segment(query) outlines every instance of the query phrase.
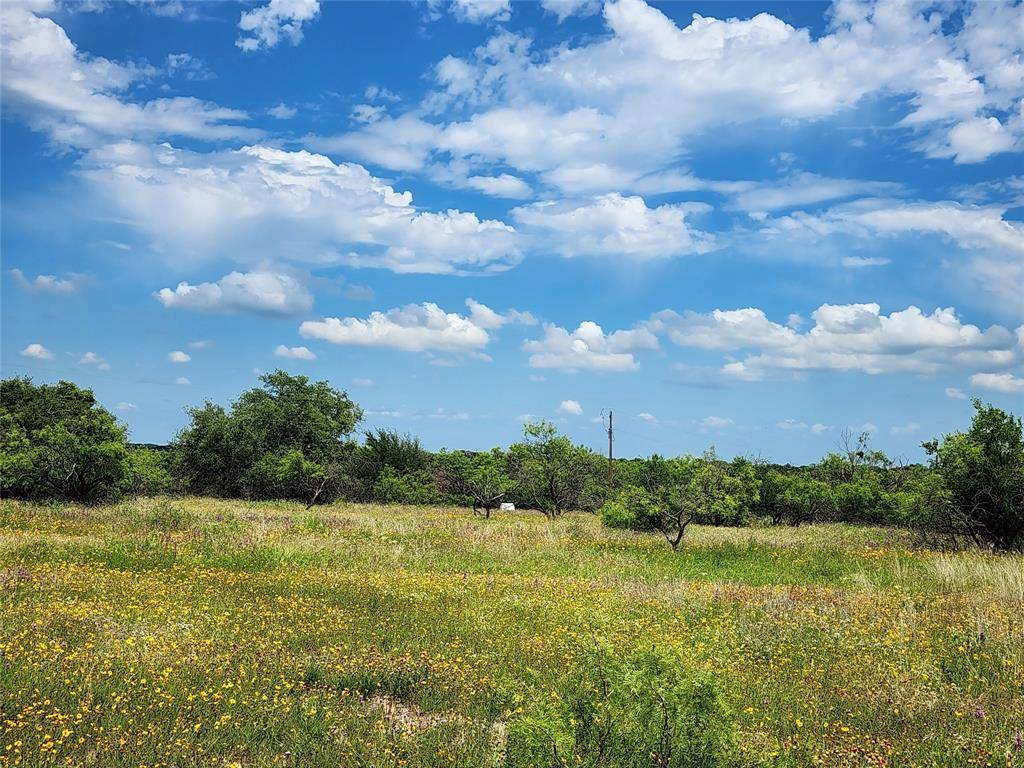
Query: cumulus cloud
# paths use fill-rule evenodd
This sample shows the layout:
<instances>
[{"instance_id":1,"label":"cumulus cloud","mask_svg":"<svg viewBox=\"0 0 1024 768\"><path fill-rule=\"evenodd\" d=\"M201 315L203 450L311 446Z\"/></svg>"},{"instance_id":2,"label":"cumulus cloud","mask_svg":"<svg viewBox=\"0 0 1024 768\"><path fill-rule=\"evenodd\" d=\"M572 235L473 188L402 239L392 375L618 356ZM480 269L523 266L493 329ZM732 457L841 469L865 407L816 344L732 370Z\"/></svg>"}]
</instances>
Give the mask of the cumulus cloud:
<instances>
[{"instance_id":1,"label":"cumulus cloud","mask_svg":"<svg viewBox=\"0 0 1024 768\"><path fill-rule=\"evenodd\" d=\"M465 302L470 311L469 318L478 327L488 330L494 330L502 327L507 324L536 325L537 321L531 313L510 309L503 313L497 312L485 305L470 298Z\"/></svg>"},{"instance_id":2,"label":"cumulus cloud","mask_svg":"<svg viewBox=\"0 0 1024 768\"><path fill-rule=\"evenodd\" d=\"M641 0L620 0L603 4L605 33L539 50L529 38L501 31L466 58L451 58L437 73L438 90L394 121L381 121L342 139L363 158L398 170L428 170L444 163L478 169L506 168L537 175L543 182L567 192L606 192L631 188L644 177L675 168L694 137L724 126L834 119L870 99L897 98L904 104L903 117L889 122L917 151L962 162L979 162L1005 151L1020 151L1024 135L1022 53L1019 5L982 3L960 10L896 3L838 3L823 34L792 26L766 12L747 18L716 19L695 14L684 27ZM761 187L743 204L762 210L881 191L865 182L796 178L777 192ZM593 6L577 0L546 0L545 8L561 17ZM429 108L454 101L469 109L448 112Z\"/></svg>"},{"instance_id":3,"label":"cumulus cloud","mask_svg":"<svg viewBox=\"0 0 1024 768\"><path fill-rule=\"evenodd\" d=\"M967 396L962 389L958 388L949 387L945 388L945 392L946 396L952 399L967 399Z\"/></svg>"},{"instance_id":4,"label":"cumulus cloud","mask_svg":"<svg viewBox=\"0 0 1024 768\"><path fill-rule=\"evenodd\" d=\"M301 261L387 268L397 272L442 273L496 272L517 263L520 257L517 233L509 225L455 209L439 212L420 211L413 206L411 193L397 191L355 163L335 163L325 156L302 151L292 152L264 146L247 146L238 150L197 153L165 145L153 146L124 142L88 153L81 173L118 211L151 237L157 249L179 258L210 259L229 253L241 260L257 261L287 258Z\"/></svg>"},{"instance_id":5,"label":"cumulus cloud","mask_svg":"<svg viewBox=\"0 0 1024 768\"><path fill-rule=\"evenodd\" d=\"M297 114L297 109L286 105L284 103L280 103L268 110L268 114L277 119L282 120L289 120Z\"/></svg>"},{"instance_id":6,"label":"cumulus cloud","mask_svg":"<svg viewBox=\"0 0 1024 768\"><path fill-rule=\"evenodd\" d=\"M307 312L312 306L313 298L306 288L293 277L283 274L268 272L232 272L216 282L207 282L194 285L182 281L175 289L165 288L153 294L165 308L190 310L200 312L246 312L265 315L288 316Z\"/></svg>"},{"instance_id":7,"label":"cumulus cloud","mask_svg":"<svg viewBox=\"0 0 1024 768\"><path fill-rule=\"evenodd\" d=\"M553 324L545 324L543 338L526 341L523 345L523 350L529 353L529 365L534 368L548 368L569 371L595 371L618 372L636 370L639 366L633 355L634 351L644 349L656 349L658 345L656 337L647 329L619 330L607 335L599 325L591 321L584 321L572 332Z\"/></svg>"},{"instance_id":8,"label":"cumulus cloud","mask_svg":"<svg viewBox=\"0 0 1024 768\"><path fill-rule=\"evenodd\" d=\"M275 350L275 355L280 357L304 360L314 360L318 357L305 346L300 346L288 347L284 345L278 345Z\"/></svg>"},{"instance_id":9,"label":"cumulus cloud","mask_svg":"<svg viewBox=\"0 0 1024 768\"><path fill-rule=\"evenodd\" d=\"M18 353L24 357L39 360L50 360L54 359L54 355L51 351L41 344L37 343L30 343Z\"/></svg>"},{"instance_id":10,"label":"cumulus cloud","mask_svg":"<svg viewBox=\"0 0 1024 768\"><path fill-rule=\"evenodd\" d=\"M450 0L449 9L451 13L458 21L475 24L493 21L507 21L511 15L511 7L510 0ZM432 4L436 6L437 2L433 0Z\"/></svg>"},{"instance_id":11,"label":"cumulus cloud","mask_svg":"<svg viewBox=\"0 0 1024 768\"><path fill-rule=\"evenodd\" d=\"M610 193L582 203L558 202L543 202L513 209L512 214L515 221L538 239L538 248L551 250L565 257L590 256L626 257L641 260L658 259L707 252L715 246L711 235L691 228L685 220L688 215L709 210L705 204L666 204L656 208L649 208L640 196L625 197L617 193Z\"/></svg>"},{"instance_id":12,"label":"cumulus cloud","mask_svg":"<svg viewBox=\"0 0 1024 768\"><path fill-rule=\"evenodd\" d=\"M303 37L303 27L316 18L320 11L319 0L271 0L267 4L243 13L239 19L238 26L242 33L236 41L236 46L247 52L276 47L281 41L286 41L293 45L300 43Z\"/></svg>"},{"instance_id":13,"label":"cumulus cloud","mask_svg":"<svg viewBox=\"0 0 1024 768\"><path fill-rule=\"evenodd\" d=\"M177 136L207 140L256 139L260 131L238 125L248 119L246 113L190 97L161 98L139 103L127 101L123 96L128 87L150 75L147 67L121 63L81 53L62 28L51 19L34 14L32 5L25 3L5 3L0 10L2 16L0 44L3 72L2 94L5 112L23 116L31 127L48 135L53 142L74 147L95 147L119 137L150 139Z\"/></svg>"},{"instance_id":14,"label":"cumulus cloud","mask_svg":"<svg viewBox=\"0 0 1024 768\"><path fill-rule=\"evenodd\" d=\"M557 411L559 414L573 415L577 416L582 415L583 411L582 407L578 401L569 399L561 401Z\"/></svg>"},{"instance_id":15,"label":"cumulus cloud","mask_svg":"<svg viewBox=\"0 0 1024 768\"><path fill-rule=\"evenodd\" d=\"M1007 394L1024 394L1024 379L1007 372L1000 373L976 373L970 377L970 384L974 387Z\"/></svg>"},{"instance_id":16,"label":"cumulus cloud","mask_svg":"<svg viewBox=\"0 0 1024 768\"><path fill-rule=\"evenodd\" d=\"M84 279L81 275L71 274L62 278L52 275L41 274L29 279L19 268L11 268L8 272L20 288L25 291L66 295L77 291Z\"/></svg>"},{"instance_id":17,"label":"cumulus cloud","mask_svg":"<svg viewBox=\"0 0 1024 768\"><path fill-rule=\"evenodd\" d=\"M190 362L192 357L180 349L169 353L167 357L171 363L181 364Z\"/></svg>"},{"instance_id":18,"label":"cumulus cloud","mask_svg":"<svg viewBox=\"0 0 1024 768\"><path fill-rule=\"evenodd\" d=\"M107 371L111 370L111 366L104 359L93 352L89 351L84 354L79 360L79 364L84 365L94 366L98 369L96 370Z\"/></svg>"},{"instance_id":19,"label":"cumulus cloud","mask_svg":"<svg viewBox=\"0 0 1024 768\"><path fill-rule=\"evenodd\" d=\"M761 309L750 308L706 313L664 311L655 314L645 327L653 333L665 334L675 345L711 350L751 350L747 356L724 364L722 371L735 378L753 380L817 370L859 371L870 374L893 373L931 373L985 364L1006 367L1021 359L1024 350L1017 335L996 324L985 330L961 321L953 308L939 308L928 314L913 306L884 315L877 303L838 305L823 304L811 315L815 325L804 333L768 319Z\"/></svg>"},{"instance_id":20,"label":"cumulus cloud","mask_svg":"<svg viewBox=\"0 0 1024 768\"><path fill-rule=\"evenodd\" d=\"M182 376L175 379L175 384L183 386L188 386L192 384L191 380L186 377Z\"/></svg>"},{"instance_id":21,"label":"cumulus cloud","mask_svg":"<svg viewBox=\"0 0 1024 768\"><path fill-rule=\"evenodd\" d=\"M478 354L491 340L490 332L510 320L471 299L469 316L446 312L434 303L411 304L383 312L377 310L365 318L348 317L344 318L328 317L318 321L304 321L300 327L300 333L304 338L318 339L341 345L390 348L410 352L436 352Z\"/></svg>"}]
</instances>

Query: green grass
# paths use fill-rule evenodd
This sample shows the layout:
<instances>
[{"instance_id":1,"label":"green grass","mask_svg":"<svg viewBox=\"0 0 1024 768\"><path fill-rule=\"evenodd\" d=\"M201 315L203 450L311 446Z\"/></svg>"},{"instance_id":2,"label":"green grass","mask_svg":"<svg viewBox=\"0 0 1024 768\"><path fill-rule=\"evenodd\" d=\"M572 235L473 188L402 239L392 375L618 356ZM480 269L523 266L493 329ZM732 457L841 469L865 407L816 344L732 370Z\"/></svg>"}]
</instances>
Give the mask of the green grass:
<instances>
[{"instance_id":1,"label":"green grass","mask_svg":"<svg viewBox=\"0 0 1024 768\"><path fill-rule=\"evenodd\" d=\"M1024 726L1024 559L973 552L943 553L916 550L903 532L835 525L745 529L695 528L676 554L658 537L608 531L591 515L569 515L553 522L531 512L476 519L467 510L341 505L306 510L302 505L196 499L143 501L92 508L0 503L0 766L16 765L469 766L525 765L521 743L530 728L568 728L557 713L585 689L599 647L618 665L655 649L682 680L712 680L734 742L716 765L937 766L1024 765L1014 738Z\"/></svg>"}]
</instances>

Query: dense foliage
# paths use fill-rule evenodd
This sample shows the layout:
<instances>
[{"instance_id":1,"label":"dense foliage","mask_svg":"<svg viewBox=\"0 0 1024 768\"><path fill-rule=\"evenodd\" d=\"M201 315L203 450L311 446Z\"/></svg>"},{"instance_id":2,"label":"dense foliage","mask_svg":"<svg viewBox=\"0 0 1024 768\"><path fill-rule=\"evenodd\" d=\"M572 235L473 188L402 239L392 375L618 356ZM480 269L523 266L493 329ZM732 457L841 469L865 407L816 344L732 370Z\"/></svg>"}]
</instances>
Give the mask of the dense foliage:
<instances>
[{"instance_id":1,"label":"dense foliage","mask_svg":"<svg viewBox=\"0 0 1024 768\"><path fill-rule=\"evenodd\" d=\"M613 464L544 421L524 425L523 439L506 450L428 452L416 437L381 428L367 433L360 444L352 436L363 414L359 406L329 384L277 371L260 377L262 386L244 392L228 409L211 402L188 410L190 422L166 451L127 445L125 428L96 403L92 393L67 382L36 386L28 378L4 381L0 433L0 492L16 497L98 502L125 495L176 492L225 497L299 500L310 506L339 499L390 504L451 504L468 506L488 518L505 501L555 518L570 510L596 511L609 527L662 534L674 550L680 546L689 525L740 526L839 522L903 526L919 531L923 540L967 541L998 550L1024 549L1024 441L1020 419L978 401L970 430L923 444L932 459L930 466L900 464L870 445L869 434L844 435L839 449L809 467L776 465L739 458L726 462L710 450L701 456L661 457L617 460Z\"/></svg>"}]
</instances>

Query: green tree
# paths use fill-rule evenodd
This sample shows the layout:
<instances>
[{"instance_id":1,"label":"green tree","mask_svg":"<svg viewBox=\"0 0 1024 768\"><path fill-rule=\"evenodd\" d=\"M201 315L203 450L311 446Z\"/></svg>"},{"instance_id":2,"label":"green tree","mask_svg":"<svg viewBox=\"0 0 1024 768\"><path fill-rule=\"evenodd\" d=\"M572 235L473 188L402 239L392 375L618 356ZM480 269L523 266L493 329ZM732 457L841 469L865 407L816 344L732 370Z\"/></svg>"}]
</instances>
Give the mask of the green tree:
<instances>
[{"instance_id":1,"label":"green tree","mask_svg":"<svg viewBox=\"0 0 1024 768\"><path fill-rule=\"evenodd\" d=\"M803 523L818 521L835 508L835 495L831 486L823 481L803 475L795 475L787 479L787 484L782 498L786 509L785 516L791 526L798 526Z\"/></svg>"},{"instance_id":2,"label":"green tree","mask_svg":"<svg viewBox=\"0 0 1024 768\"><path fill-rule=\"evenodd\" d=\"M45 498L94 503L116 499L129 490L132 478L125 428L105 409L98 405L92 392L65 381L52 385L36 385L28 378L12 378L0 383L0 494L26 498Z\"/></svg>"},{"instance_id":3,"label":"green tree","mask_svg":"<svg viewBox=\"0 0 1024 768\"><path fill-rule=\"evenodd\" d=\"M968 432L948 435L943 439L924 443L924 448L932 457L932 465L942 478L950 499L949 514L937 520L937 524L948 526L951 532L968 536L978 544L1005 551L1024 549L1024 443L1021 420L992 405L987 405L976 399L974 403L975 414Z\"/></svg>"},{"instance_id":4,"label":"green tree","mask_svg":"<svg viewBox=\"0 0 1024 768\"><path fill-rule=\"evenodd\" d=\"M355 428L362 416L362 411L345 393L334 389L326 381L312 382L305 376L291 375L279 370L261 377L262 386L242 393L229 410L213 403L187 410L192 422L176 438L174 445L176 474L184 489L193 493L227 497L243 495L260 498L278 497L307 499L314 494L325 465L337 463L350 449L345 440Z\"/></svg>"},{"instance_id":5,"label":"green tree","mask_svg":"<svg viewBox=\"0 0 1024 768\"><path fill-rule=\"evenodd\" d=\"M509 451L509 462L511 475L527 502L550 518L557 517L567 510L579 508L585 492L592 483L595 464L592 460L593 453L583 446L574 445L568 437L559 434L552 422L540 421L524 425L524 441L513 445Z\"/></svg>"},{"instance_id":6,"label":"green tree","mask_svg":"<svg viewBox=\"0 0 1024 768\"><path fill-rule=\"evenodd\" d=\"M481 508L488 519L492 510L500 504L512 490L514 483L507 473L505 453L498 447L486 452L472 453L460 451L441 451L435 458L437 483L441 493L467 499L475 515Z\"/></svg>"}]
</instances>

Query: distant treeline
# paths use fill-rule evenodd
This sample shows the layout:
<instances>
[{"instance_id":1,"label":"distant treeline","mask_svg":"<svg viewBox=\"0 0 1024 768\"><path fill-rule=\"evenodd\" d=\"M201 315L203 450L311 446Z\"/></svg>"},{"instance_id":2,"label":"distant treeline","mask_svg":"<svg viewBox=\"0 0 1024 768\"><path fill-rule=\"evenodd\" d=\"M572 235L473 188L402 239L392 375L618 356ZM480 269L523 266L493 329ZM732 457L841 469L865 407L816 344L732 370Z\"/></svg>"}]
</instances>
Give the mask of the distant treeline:
<instances>
[{"instance_id":1,"label":"distant treeline","mask_svg":"<svg viewBox=\"0 0 1024 768\"><path fill-rule=\"evenodd\" d=\"M113 501L130 494L190 494L233 498L297 500L311 505L340 500L383 503L464 505L486 518L504 502L556 517L569 510L597 512L607 526L660 533L676 548L691 523L732 526L832 521L910 527L932 541L966 541L999 550L1024 549L1024 443L1020 418L977 400L970 430L925 443L929 465L899 463L871 447L868 434L845 435L838 449L811 466L778 465L742 457L725 462L712 449L700 456L621 459L613 462L559 434L549 421L526 424L521 442L488 451L425 451L416 437L380 429L355 437L363 412L343 391L277 370L261 377L262 386L242 393L229 408L210 402L187 410L190 422L169 446L128 443L126 430L90 393L69 382L38 386L26 377L0 383L0 494L6 497L93 503Z\"/></svg>"}]
</instances>

